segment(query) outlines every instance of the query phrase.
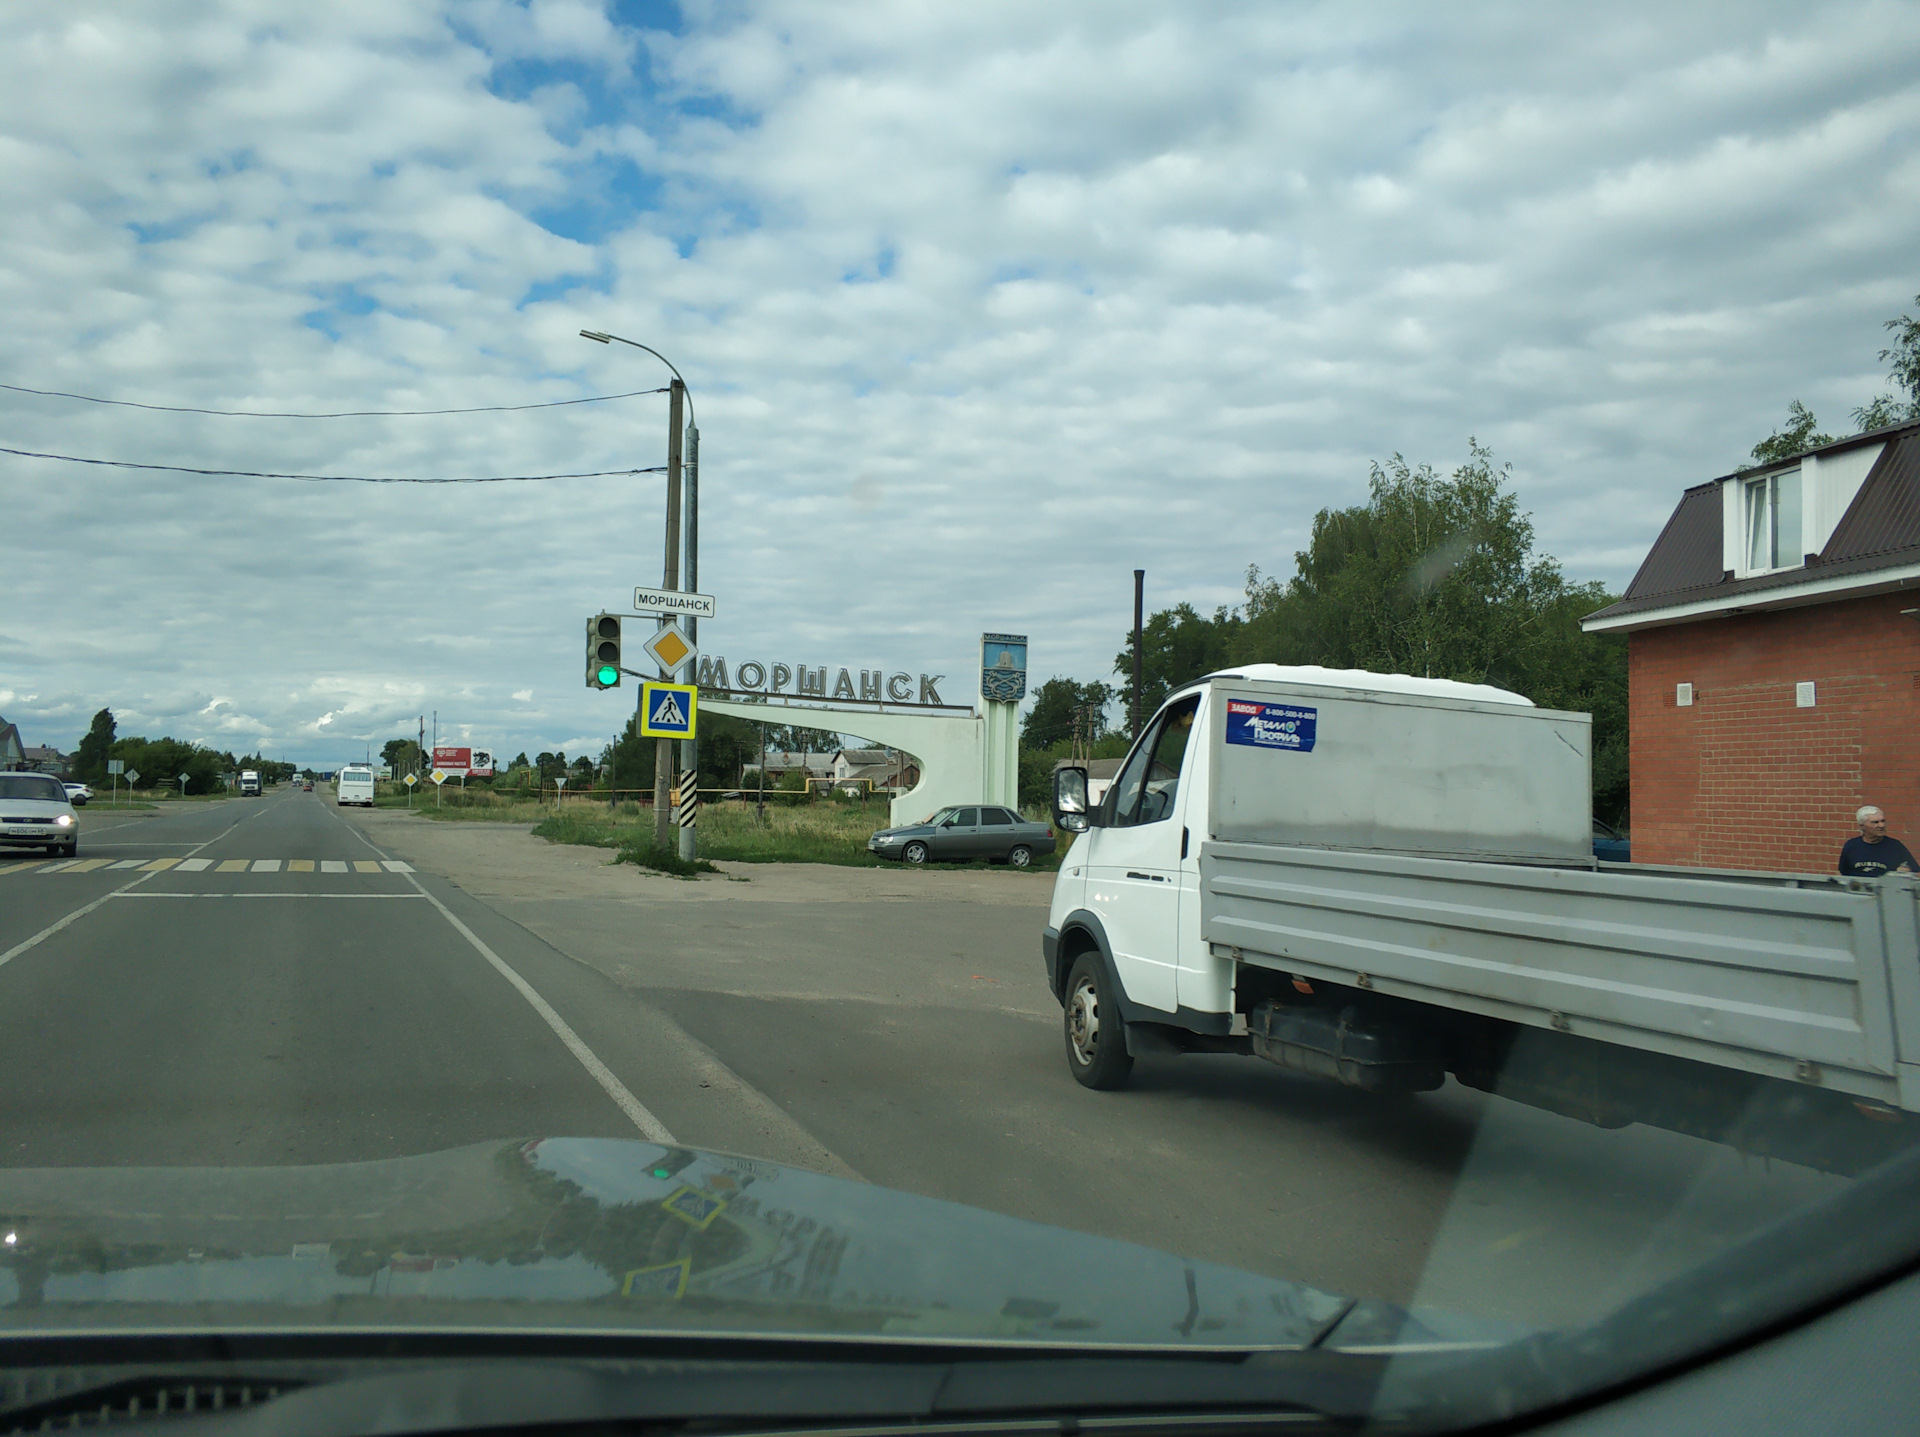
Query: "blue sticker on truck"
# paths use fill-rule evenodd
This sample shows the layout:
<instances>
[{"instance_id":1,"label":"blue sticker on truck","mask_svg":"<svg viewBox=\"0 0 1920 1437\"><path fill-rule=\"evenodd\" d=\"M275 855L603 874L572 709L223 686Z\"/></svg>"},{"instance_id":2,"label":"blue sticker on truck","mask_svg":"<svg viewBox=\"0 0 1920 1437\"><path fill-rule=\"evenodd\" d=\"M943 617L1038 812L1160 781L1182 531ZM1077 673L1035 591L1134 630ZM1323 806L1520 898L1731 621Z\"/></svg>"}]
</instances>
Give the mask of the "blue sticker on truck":
<instances>
[{"instance_id":1,"label":"blue sticker on truck","mask_svg":"<svg viewBox=\"0 0 1920 1437\"><path fill-rule=\"evenodd\" d=\"M1229 700L1227 704L1225 737L1227 743L1271 749L1310 752L1315 746L1317 723L1317 708L1242 700Z\"/></svg>"}]
</instances>

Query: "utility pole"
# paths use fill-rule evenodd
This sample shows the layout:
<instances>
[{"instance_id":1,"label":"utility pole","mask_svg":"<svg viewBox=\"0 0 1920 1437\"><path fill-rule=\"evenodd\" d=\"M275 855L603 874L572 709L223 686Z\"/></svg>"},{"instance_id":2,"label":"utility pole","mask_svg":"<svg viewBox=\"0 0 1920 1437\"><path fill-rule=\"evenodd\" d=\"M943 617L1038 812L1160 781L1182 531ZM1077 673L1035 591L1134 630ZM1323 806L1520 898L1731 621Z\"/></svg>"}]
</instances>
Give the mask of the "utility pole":
<instances>
[{"instance_id":1,"label":"utility pole","mask_svg":"<svg viewBox=\"0 0 1920 1437\"><path fill-rule=\"evenodd\" d=\"M670 591L679 589L679 554L681 538L684 384L677 376L669 386L668 479L663 588ZM654 796L656 846L663 850L673 849L675 756L673 739L661 738L656 741ZM661 679L672 677L663 667ZM671 621L663 618L660 625Z\"/></svg>"},{"instance_id":2,"label":"utility pole","mask_svg":"<svg viewBox=\"0 0 1920 1437\"><path fill-rule=\"evenodd\" d=\"M1141 701L1143 682L1143 607L1144 569L1135 569L1134 574L1133 662L1131 737L1137 741L1141 730Z\"/></svg>"},{"instance_id":3,"label":"utility pole","mask_svg":"<svg viewBox=\"0 0 1920 1437\"><path fill-rule=\"evenodd\" d=\"M686 591L698 592L699 444L699 432L696 425L688 424L686 431ZM698 736L681 741L681 770L695 776L694 804L697 813ZM687 824L679 828L679 853L681 858L692 862L697 856L695 824ZM698 653L698 618L690 617L687 624L689 640ZM697 684L697 668L693 681Z\"/></svg>"}]
</instances>

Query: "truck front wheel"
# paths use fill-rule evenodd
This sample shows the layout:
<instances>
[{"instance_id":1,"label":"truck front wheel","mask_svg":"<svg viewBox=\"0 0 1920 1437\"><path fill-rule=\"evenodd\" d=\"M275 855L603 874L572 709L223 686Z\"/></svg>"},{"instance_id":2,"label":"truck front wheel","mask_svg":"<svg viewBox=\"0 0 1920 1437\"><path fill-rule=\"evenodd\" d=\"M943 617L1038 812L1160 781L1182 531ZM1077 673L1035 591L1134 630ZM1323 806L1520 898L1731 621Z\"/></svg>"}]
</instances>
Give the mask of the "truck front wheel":
<instances>
[{"instance_id":1,"label":"truck front wheel","mask_svg":"<svg viewBox=\"0 0 1920 1437\"><path fill-rule=\"evenodd\" d=\"M1064 1015L1065 1044L1070 1069L1079 1084L1092 1089L1111 1090L1125 1086L1133 1061L1126 1048L1123 1023L1116 1003L1107 991L1104 970L1097 953L1082 953L1070 971Z\"/></svg>"}]
</instances>

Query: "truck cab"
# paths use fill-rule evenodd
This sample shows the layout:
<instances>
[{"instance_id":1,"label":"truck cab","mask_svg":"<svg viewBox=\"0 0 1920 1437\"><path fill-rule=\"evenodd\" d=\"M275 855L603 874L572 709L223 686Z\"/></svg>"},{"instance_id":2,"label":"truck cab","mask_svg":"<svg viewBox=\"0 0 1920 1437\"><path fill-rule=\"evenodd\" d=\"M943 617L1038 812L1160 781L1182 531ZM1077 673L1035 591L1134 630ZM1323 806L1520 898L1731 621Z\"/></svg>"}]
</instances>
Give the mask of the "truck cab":
<instances>
[{"instance_id":1,"label":"truck cab","mask_svg":"<svg viewBox=\"0 0 1920 1437\"><path fill-rule=\"evenodd\" d=\"M242 797L256 797L262 795L262 783L260 775L257 771L247 770L240 773L239 780L239 791Z\"/></svg>"}]
</instances>

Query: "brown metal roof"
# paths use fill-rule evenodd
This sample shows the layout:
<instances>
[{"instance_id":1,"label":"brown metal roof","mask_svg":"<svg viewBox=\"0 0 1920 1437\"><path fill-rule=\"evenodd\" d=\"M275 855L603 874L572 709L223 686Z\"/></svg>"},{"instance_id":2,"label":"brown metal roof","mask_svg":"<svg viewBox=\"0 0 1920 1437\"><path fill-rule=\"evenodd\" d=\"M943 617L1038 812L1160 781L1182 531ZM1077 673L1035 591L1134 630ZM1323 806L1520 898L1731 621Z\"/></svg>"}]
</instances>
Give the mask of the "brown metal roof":
<instances>
[{"instance_id":1,"label":"brown metal roof","mask_svg":"<svg viewBox=\"0 0 1920 1437\"><path fill-rule=\"evenodd\" d=\"M1841 519L1820 557L1821 564L1878 555L1890 555L1920 547L1920 430L1905 435L1889 445L1866 478L1856 499Z\"/></svg>"},{"instance_id":2,"label":"brown metal roof","mask_svg":"<svg viewBox=\"0 0 1920 1437\"><path fill-rule=\"evenodd\" d=\"M1626 592L1626 600L1663 597L1720 583L1726 575L1722 567L1723 520L1720 487L1717 481L1687 490Z\"/></svg>"},{"instance_id":3,"label":"brown metal roof","mask_svg":"<svg viewBox=\"0 0 1920 1437\"><path fill-rule=\"evenodd\" d=\"M1723 567L1720 479L1688 489L1620 601L1591 615L1587 619L1613 618L1717 599L1763 598L1766 592L1818 580L1842 578L1920 562L1920 423L1910 423L1806 451L1822 456L1869 442L1887 442L1821 554L1805 567L1736 580Z\"/></svg>"}]
</instances>

